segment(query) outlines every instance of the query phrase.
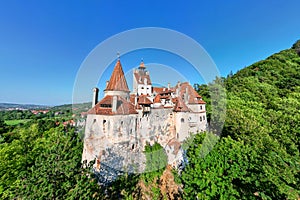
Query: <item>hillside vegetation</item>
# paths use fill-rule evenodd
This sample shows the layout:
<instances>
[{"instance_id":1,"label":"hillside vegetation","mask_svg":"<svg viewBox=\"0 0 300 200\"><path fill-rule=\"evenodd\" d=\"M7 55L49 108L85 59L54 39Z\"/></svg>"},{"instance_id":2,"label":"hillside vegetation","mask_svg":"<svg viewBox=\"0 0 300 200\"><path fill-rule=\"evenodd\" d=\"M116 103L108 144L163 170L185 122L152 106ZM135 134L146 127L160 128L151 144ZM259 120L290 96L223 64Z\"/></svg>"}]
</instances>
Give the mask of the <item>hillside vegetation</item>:
<instances>
[{"instance_id":1,"label":"hillside vegetation","mask_svg":"<svg viewBox=\"0 0 300 200\"><path fill-rule=\"evenodd\" d=\"M300 40L290 49L284 50L239 71L234 75L223 79L219 79L213 84L209 84L208 89L216 84L224 84L227 91L227 105L226 118L222 133L221 139L208 156L202 159L195 158L190 160L189 166L185 169L182 177L185 184L184 196L188 199L197 196L203 199L293 199L299 198L300 190L300 159L299 155L300 139L300 62L299 50ZM188 151L189 157L193 158L199 149L199 146ZM203 89L200 94L208 96ZM198 86L202 89L207 86Z\"/></svg>"}]
</instances>

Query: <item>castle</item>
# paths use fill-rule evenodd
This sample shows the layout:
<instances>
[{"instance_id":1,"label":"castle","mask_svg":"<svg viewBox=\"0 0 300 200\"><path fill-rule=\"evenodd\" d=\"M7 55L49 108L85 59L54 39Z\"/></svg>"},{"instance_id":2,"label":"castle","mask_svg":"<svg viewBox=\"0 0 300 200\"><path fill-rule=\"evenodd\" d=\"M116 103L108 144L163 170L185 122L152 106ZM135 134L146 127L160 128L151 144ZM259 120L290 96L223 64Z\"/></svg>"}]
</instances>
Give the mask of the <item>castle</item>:
<instances>
[{"instance_id":1,"label":"castle","mask_svg":"<svg viewBox=\"0 0 300 200\"><path fill-rule=\"evenodd\" d=\"M142 61L137 69L134 69L133 76L133 89L130 93L119 58L104 91L104 97L98 102L98 88L93 88L93 100L92 107L87 113L82 160L92 161L96 159L95 166L96 170L100 170L102 164L108 165L119 170L130 169L130 163L135 165L135 170L143 171L145 162L145 158L143 154L144 147L148 143L151 145L157 142L164 148L168 158L168 163L176 168L182 161L182 154L181 143L191 134L206 130L207 126L205 103L197 92L193 88L188 82L181 83L179 82L172 88L169 83L167 87L156 87L152 85L149 72Z\"/></svg>"}]
</instances>

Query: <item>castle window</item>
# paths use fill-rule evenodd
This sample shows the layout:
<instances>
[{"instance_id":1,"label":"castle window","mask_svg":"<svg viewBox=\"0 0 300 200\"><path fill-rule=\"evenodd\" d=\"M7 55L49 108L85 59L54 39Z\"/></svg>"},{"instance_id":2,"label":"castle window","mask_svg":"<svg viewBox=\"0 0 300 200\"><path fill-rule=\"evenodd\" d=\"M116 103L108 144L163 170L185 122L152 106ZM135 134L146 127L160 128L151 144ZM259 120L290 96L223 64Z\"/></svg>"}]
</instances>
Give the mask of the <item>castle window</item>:
<instances>
[{"instance_id":1,"label":"castle window","mask_svg":"<svg viewBox=\"0 0 300 200\"><path fill-rule=\"evenodd\" d=\"M101 107L111 108L113 106L110 104L100 104L100 108Z\"/></svg>"},{"instance_id":2,"label":"castle window","mask_svg":"<svg viewBox=\"0 0 300 200\"><path fill-rule=\"evenodd\" d=\"M105 128L106 125L106 122L108 121L104 120L103 121L103 132L107 131L106 130L106 126Z\"/></svg>"},{"instance_id":3,"label":"castle window","mask_svg":"<svg viewBox=\"0 0 300 200\"><path fill-rule=\"evenodd\" d=\"M200 115L200 123L202 121L202 117Z\"/></svg>"},{"instance_id":4,"label":"castle window","mask_svg":"<svg viewBox=\"0 0 300 200\"><path fill-rule=\"evenodd\" d=\"M202 110L202 104L200 107L200 110Z\"/></svg>"},{"instance_id":5,"label":"castle window","mask_svg":"<svg viewBox=\"0 0 300 200\"><path fill-rule=\"evenodd\" d=\"M184 118L181 118L181 123L185 122L184 121Z\"/></svg>"},{"instance_id":6,"label":"castle window","mask_svg":"<svg viewBox=\"0 0 300 200\"><path fill-rule=\"evenodd\" d=\"M134 150L134 144L132 144L131 149Z\"/></svg>"},{"instance_id":7,"label":"castle window","mask_svg":"<svg viewBox=\"0 0 300 200\"><path fill-rule=\"evenodd\" d=\"M95 120L94 118L93 123L96 123L96 119Z\"/></svg>"},{"instance_id":8,"label":"castle window","mask_svg":"<svg viewBox=\"0 0 300 200\"><path fill-rule=\"evenodd\" d=\"M140 88L143 89L144 89L144 87Z\"/></svg>"},{"instance_id":9,"label":"castle window","mask_svg":"<svg viewBox=\"0 0 300 200\"><path fill-rule=\"evenodd\" d=\"M205 116L203 116L203 120L205 120Z\"/></svg>"}]
</instances>

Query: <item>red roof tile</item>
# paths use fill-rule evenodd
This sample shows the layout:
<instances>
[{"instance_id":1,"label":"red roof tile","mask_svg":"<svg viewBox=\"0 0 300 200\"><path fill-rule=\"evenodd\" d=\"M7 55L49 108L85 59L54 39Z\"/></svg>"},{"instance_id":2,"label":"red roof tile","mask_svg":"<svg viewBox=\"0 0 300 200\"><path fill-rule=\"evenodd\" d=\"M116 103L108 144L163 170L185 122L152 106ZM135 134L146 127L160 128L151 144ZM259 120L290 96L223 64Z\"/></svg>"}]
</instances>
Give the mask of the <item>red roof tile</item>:
<instances>
[{"instance_id":1,"label":"red roof tile","mask_svg":"<svg viewBox=\"0 0 300 200\"><path fill-rule=\"evenodd\" d=\"M169 94L173 92L173 91L174 90L163 87L153 87L153 93L162 94Z\"/></svg>"},{"instance_id":2,"label":"red roof tile","mask_svg":"<svg viewBox=\"0 0 300 200\"><path fill-rule=\"evenodd\" d=\"M160 101L161 96L159 95L160 94L156 95L153 102L156 103L161 103L161 99Z\"/></svg>"},{"instance_id":3,"label":"red roof tile","mask_svg":"<svg viewBox=\"0 0 300 200\"><path fill-rule=\"evenodd\" d=\"M177 99L174 109L175 112L190 112L190 110L183 101L180 96L178 97L177 98Z\"/></svg>"},{"instance_id":4,"label":"red roof tile","mask_svg":"<svg viewBox=\"0 0 300 200\"><path fill-rule=\"evenodd\" d=\"M129 91L128 87L124 74L120 60L118 60L115 66L109 82L105 90L105 91L109 90L110 91Z\"/></svg>"},{"instance_id":5,"label":"red roof tile","mask_svg":"<svg viewBox=\"0 0 300 200\"><path fill-rule=\"evenodd\" d=\"M130 94L130 102L133 104L135 104L135 99L136 95L134 94Z\"/></svg>"},{"instance_id":6,"label":"red roof tile","mask_svg":"<svg viewBox=\"0 0 300 200\"><path fill-rule=\"evenodd\" d=\"M183 82L185 83L181 83L179 87L177 84L174 88L174 90L179 89L177 88L181 89L179 91L179 95L180 97L184 96L187 91L188 97L189 95L188 102L190 104L205 104L205 103L202 99L202 98L194 89L188 82Z\"/></svg>"},{"instance_id":7,"label":"red roof tile","mask_svg":"<svg viewBox=\"0 0 300 200\"><path fill-rule=\"evenodd\" d=\"M135 110L135 106L131 103L127 101L123 98L119 96L117 96L117 105L116 112L112 112L113 96L109 95L107 95L91 109L88 112L88 114L105 115L122 115L133 114L137 114L137 111Z\"/></svg>"},{"instance_id":8,"label":"red roof tile","mask_svg":"<svg viewBox=\"0 0 300 200\"><path fill-rule=\"evenodd\" d=\"M153 103L148 99L146 95L140 95L138 98L138 104L143 105L148 105Z\"/></svg>"}]
</instances>

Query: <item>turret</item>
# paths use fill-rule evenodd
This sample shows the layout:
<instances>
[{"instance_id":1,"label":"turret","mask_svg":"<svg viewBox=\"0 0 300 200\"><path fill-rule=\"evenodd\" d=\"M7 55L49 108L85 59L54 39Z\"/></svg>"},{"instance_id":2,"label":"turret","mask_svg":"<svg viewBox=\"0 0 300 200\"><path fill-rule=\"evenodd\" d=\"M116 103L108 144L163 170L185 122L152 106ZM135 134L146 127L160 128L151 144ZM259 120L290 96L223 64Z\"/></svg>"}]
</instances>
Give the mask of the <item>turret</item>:
<instances>
[{"instance_id":1,"label":"turret","mask_svg":"<svg viewBox=\"0 0 300 200\"><path fill-rule=\"evenodd\" d=\"M143 61L142 60L138 68L139 69L134 70L133 77L133 93L138 95L144 95L151 96L152 94L152 85L149 72L146 69L146 67Z\"/></svg>"},{"instance_id":2,"label":"turret","mask_svg":"<svg viewBox=\"0 0 300 200\"><path fill-rule=\"evenodd\" d=\"M125 77L120 60L118 60L113 71L110 79L107 83L106 85L106 89L104 90L105 96L110 95L115 95L120 96L126 99L129 99L129 91L127 83Z\"/></svg>"}]
</instances>

